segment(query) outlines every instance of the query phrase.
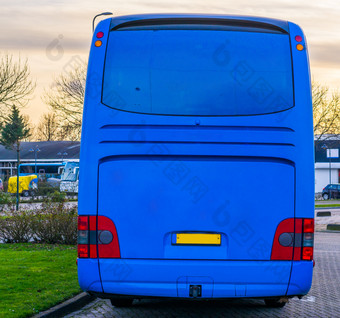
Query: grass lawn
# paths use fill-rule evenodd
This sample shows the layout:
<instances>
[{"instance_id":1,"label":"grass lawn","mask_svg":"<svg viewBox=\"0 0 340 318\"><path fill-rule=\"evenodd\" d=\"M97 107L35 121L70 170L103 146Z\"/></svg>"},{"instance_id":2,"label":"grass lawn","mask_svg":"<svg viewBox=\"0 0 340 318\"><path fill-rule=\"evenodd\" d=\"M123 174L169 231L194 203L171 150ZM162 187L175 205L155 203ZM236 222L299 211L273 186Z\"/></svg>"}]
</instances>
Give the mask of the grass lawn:
<instances>
[{"instance_id":1,"label":"grass lawn","mask_svg":"<svg viewBox=\"0 0 340 318\"><path fill-rule=\"evenodd\" d=\"M321 208L326 207L324 208L331 207L340 207L340 204L325 204L319 205L321 204L317 205L319 204L315 204L316 209L317 208Z\"/></svg>"},{"instance_id":2,"label":"grass lawn","mask_svg":"<svg viewBox=\"0 0 340 318\"><path fill-rule=\"evenodd\" d=\"M77 253L75 246L70 246L35 244L26 243L28 244L0 244L0 317L27 317L49 308L79 293L80 289L78 285L76 261Z\"/></svg>"}]
</instances>

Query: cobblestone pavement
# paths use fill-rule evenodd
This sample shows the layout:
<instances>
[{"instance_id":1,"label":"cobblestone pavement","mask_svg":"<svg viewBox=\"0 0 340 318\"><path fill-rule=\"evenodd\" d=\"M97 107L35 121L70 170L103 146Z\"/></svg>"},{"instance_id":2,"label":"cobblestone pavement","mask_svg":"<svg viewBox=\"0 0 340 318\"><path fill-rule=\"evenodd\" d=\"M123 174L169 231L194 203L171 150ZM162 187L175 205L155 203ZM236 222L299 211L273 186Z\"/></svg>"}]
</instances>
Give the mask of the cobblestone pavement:
<instances>
[{"instance_id":1,"label":"cobblestone pavement","mask_svg":"<svg viewBox=\"0 0 340 318\"><path fill-rule=\"evenodd\" d=\"M90 318L103 317L146 317L150 318L155 317L211 317L215 318L222 317L330 317L340 317L340 234L336 233L316 232L316 254L315 256L316 266L314 270L313 285L311 291L307 296L300 300L296 298L292 299L284 308L278 309L269 308L265 307L263 301L254 299L232 300L192 301L164 300L149 300L135 301L132 307L128 308L115 308L111 306L109 301L98 299L86 306L81 310L65 317L67 318L76 317L86 317Z\"/></svg>"}]
</instances>

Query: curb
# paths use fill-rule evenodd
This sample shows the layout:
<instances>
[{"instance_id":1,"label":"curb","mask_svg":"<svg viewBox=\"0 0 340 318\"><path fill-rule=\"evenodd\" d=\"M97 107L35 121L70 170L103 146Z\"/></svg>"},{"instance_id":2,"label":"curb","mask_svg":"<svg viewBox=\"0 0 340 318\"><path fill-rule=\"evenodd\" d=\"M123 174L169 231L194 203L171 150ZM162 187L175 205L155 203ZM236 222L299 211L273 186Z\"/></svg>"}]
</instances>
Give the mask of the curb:
<instances>
[{"instance_id":1,"label":"curb","mask_svg":"<svg viewBox=\"0 0 340 318\"><path fill-rule=\"evenodd\" d=\"M317 211L316 217L330 217L332 216L330 211L319 211L318 213Z\"/></svg>"},{"instance_id":2,"label":"curb","mask_svg":"<svg viewBox=\"0 0 340 318\"><path fill-rule=\"evenodd\" d=\"M53 318L62 317L72 312L80 309L95 299L97 298L85 292L82 292L76 296L60 304L53 307L34 316L32 317L35 318Z\"/></svg>"},{"instance_id":3,"label":"curb","mask_svg":"<svg viewBox=\"0 0 340 318\"><path fill-rule=\"evenodd\" d=\"M340 229L340 224L327 224L327 228L325 229L333 231L338 231L339 233Z\"/></svg>"}]
</instances>

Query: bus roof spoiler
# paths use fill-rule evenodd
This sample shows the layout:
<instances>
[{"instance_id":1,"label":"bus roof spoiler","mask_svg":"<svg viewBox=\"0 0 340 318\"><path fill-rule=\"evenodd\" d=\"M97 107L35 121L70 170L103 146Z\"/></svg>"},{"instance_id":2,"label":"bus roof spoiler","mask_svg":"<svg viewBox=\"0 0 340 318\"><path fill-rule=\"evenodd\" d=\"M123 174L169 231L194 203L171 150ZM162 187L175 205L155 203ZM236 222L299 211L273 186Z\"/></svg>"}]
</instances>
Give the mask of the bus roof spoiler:
<instances>
[{"instance_id":1,"label":"bus roof spoiler","mask_svg":"<svg viewBox=\"0 0 340 318\"><path fill-rule=\"evenodd\" d=\"M93 18L92 25L92 32L94 32L94 29L95 19L100 16L105 15L113 15L113 13L109 12L104 12L99 14L98 14Z\"/></svg>"}]
</instances>

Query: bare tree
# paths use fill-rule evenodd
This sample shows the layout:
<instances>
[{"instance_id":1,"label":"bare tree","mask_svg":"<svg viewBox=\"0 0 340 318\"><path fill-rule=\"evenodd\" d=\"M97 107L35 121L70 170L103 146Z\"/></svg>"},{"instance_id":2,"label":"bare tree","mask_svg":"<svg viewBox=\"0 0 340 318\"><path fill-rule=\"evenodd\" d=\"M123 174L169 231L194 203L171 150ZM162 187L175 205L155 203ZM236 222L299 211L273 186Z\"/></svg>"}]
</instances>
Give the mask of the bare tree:
<instances>
[{"instance_id":1,"label":"bare tree","mask_svg":"<svg viewBox=\"0 0 340 318\"><path fill-rule=\"evenodd\" d=\"M35 87L35 83L30 79L30 71L27 60L22 61L20 57L17 61L14 61L13 56L8 54L4 54L0 56L0 118L4 119L4 116L10 111L13 104L20 106L25 106L29 100L30 96L33 92Z\"/></svg>"},{"instance_id":2,"label":"bare tree","mask_svg":"<svg viewBox=\"0 0 340 318\"><path fill-rule=\"evenodd\" d=\"M80 140L83 107L86 76L86 67L84 63L84 66L79 66L70 72L61 74L60 76L56 78L52 87L51 91L45 93L43 100L50 106L60 120L62 134L67 138L73 140Z\"/></svg>"},{"instance_id":3,"label":"bare tree","mask_svg":"<svg viewBox=\"0 0 340 318\"><path fill-rule=\"evenodd\" d=\"M327 139L327 135L334 135L340 133L340 95L337 91L331 95L329 93L329 88L314 82L312 85L313 109L314 125L314 132L317 140L323 139Z\"/></svg>"},{"instance_id":4,"label":"bare tree","mask_svg":"<svg viewBox=\"0 0 340 318\"><path fill-rule=\"evenodd\" d=\"M46 113L42 115L38 124L36 127L36 131L35 135L36 139L44 141L59 140L62 138L60 121L58 117L55 113L51 112L50 113Z\"/></svg>"}]
</instances>

